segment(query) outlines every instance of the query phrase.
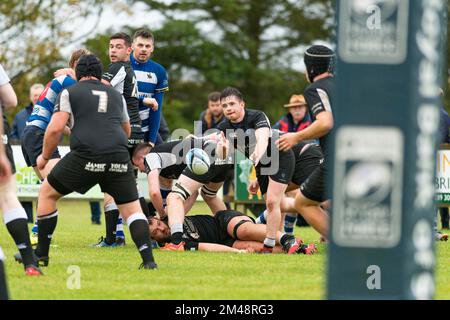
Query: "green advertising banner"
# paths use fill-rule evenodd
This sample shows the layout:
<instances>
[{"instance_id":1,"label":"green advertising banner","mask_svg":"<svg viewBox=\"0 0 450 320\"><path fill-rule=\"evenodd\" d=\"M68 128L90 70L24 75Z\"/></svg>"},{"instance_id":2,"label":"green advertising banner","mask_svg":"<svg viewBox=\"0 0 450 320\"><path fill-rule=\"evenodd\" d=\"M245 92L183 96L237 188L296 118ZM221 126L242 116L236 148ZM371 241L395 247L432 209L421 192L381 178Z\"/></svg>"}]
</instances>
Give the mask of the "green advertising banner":
<instances>
[{"instance_id":1,"label":"green advertising banner","mask_svg":"<svg viewBox=\"0 0 450 320\"><path fill-rule=\"evenodd\" d=\"M440 87L442 83L442 52L445 44L443 35L447 26L443 13L447 11L446 0L428 0L340 0L338 6L336 101L333 107L334 120L332 155L329 165L332 205L328 267L327 296L331 299L432 299L434 295L434 244L433 223L436 212L434 199L435 191L436 137L439 124Z\"/></svg>"},{"instance_id":2,"label":"green advertising banner","mask_svg":"<svg viewBox=\"0 0 450 320\"><path fill-rule=\"evenodd\" d=\"M16 145L12 145L14 159L16 167L16 172L17 194L20 199L37 200L40 185L39 180L34 171L33 168L27 166L21 150L21 146ZM63 198L64 199L95 200L103 200L104 197L98 185L96 185L83 195L75 192L68 195ZM148 186L146 176L145 174L139 173L138 178L138 183L139 189L144 196L148 199ZM62 156L66 155L70 150L69 146L61 146L57 148Z\"/></svg>"}]
</instances>

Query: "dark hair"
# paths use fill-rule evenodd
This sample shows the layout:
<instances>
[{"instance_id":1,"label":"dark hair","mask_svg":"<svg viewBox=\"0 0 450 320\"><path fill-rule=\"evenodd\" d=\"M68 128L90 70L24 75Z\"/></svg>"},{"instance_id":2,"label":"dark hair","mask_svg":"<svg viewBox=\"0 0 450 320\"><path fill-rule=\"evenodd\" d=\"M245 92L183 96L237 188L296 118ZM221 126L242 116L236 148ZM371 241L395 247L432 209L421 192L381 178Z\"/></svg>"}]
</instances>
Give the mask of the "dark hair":
<instances>
[{"instance_id":1,"label":"dark hair","mask_svg":"<svg viewBox=\"0 0 450 320\"><path fill-rule=\"evenodd\" d=\"M133 41L140 37L147 39L151 39L154 43L154 37L151 31L147 29L139 29L134 33L133 37Z\"/></svg>"},{"instance_id":2,"label":"dark hair","mask_svg":"<svg viewBox=\"0 0 450 320\"><path fill-rule=\"evenodd\" d=\"M233 87L227 87L222 91L220 96L220 100L222 100L228 97L233 96L237 97L240 101L244 101L242 93L237 89Z\"/></svg>"},{"instance_id":3,"label":"dark hair","mask_svg":"<svg viewBox=\"0 0 450 320\"><path fill-rule=\"evenodd\" d=\"M305 50L304 60L308 75L310 81L313 82L315 77L326 72L333 73L334 69L334 62L335 56L333 50L325 46L321 45L314 45Z\"/></svg>"},{"instance_id":4,"label":"dark hair","mask_svg":"<svg viewBox=\"0 0 450 320\"><path fill-rule=\"evenodd\" d=\"M147 217L148 224L149 226L151 225L153 221L157 221L158 220L162 222L168 226L168 221L167 217L164 219L160 219L155 216L151 215ZM160 247L162 247L168 242L170 242L170 240L169 238L167 242L158 241L157 242ZM156 240L151 237L151 235L150 235L150 239L156 241Z\"/></svg>"},{"instance_id":5,"label":"dark hair","mask_svg":"<svg viewBox=\"0 0 450 320\"><path fill-rule=\"evenodd\" d=\"M132 160L136 157L138 153L142 152L144 150L148 149L148 153L149 152L152 150L152 146L150 144L146 143L139 143L135 148L133 152L132 159L130 160Z\"/></svg>"},{"instance_id":6,"label":"dark hair","mask_svg":"<svg viewBox=\"0 0 450 320\"><path fill-rule=\"evenodd\" d=\"M222 93L214 91L216 92L211 92L208 96L208 101L216 102L220 100L220 98L221 94Z\"/></svg>"},{"instance_id":7,"label":"dark hair","mask_svg":"<svg viewBox=\"0 0 450 320\"><path fill-rule=\"evenodd\" d=\"M109 40L118 39L120 39L124 40L126 46L129 47L130 47L132 42L131 37L127 34L123 32L119 32L112 35Z\"/></svg>"},{"instance_id":8,"label":"dark hair","mask_svg":"<svg viewBox=\"0 0 450 320\"><path fill-rule=\"evenodd\" d=\"M95 55L91 54L82 55L78 61L76 68L76 72L77 80L80 80L81 78L91 76L101 80L103 72L103 67L101 62Z\"/></svg>"}]
</instances>

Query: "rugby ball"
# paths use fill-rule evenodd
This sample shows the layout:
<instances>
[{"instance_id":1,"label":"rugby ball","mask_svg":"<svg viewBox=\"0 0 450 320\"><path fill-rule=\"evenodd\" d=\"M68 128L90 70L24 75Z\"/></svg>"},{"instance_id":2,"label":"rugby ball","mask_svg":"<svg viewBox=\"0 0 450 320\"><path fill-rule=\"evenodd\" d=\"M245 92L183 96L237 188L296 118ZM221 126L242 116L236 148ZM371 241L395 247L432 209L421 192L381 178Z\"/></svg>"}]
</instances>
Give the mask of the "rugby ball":
<instances>
[{"instance_id":1,"label":"rugby ball","mask_svg":"<svg viewBox=\"0 0 450 320\"><path fill-rule=\"evenodd\" d=\"M189 170L195 174L198 175L203 175L207 173L210 167L210 160L206 152L203 150L199 148L193 148L187 153L186 158L186 164Z\"/></svg>"}]
</instances>

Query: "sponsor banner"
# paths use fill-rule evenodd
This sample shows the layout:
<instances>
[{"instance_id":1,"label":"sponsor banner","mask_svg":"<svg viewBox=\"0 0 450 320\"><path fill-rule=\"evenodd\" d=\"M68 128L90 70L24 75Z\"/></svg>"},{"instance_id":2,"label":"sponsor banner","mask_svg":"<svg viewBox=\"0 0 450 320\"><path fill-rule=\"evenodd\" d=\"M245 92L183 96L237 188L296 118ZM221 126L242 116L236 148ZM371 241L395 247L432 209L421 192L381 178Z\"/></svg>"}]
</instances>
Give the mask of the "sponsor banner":
<instances>
[{"instance_id":1,"label":"sponsor banner","mask_svg":"<svg viewBox=\"0 0 450 320\"><path fill-rule=\"evenodd\" d=\"M435 195L436 204L442 206L450 206L450 149L448 150L438 150L437 155L436 174L435 183L436 197Z\"/></svg>"},{"instance_id":2,"label":"sponsor banner","mask_svg":"<svg viewBox=\"0 0 450 320\"><path fill-rule=\"evenodd\" d=\"M25 160L22 153L21 146L17 145L12 145L13 152L16 169L17 196L21 199L37 199L39 190L40 182L32 167L27 167ZM103 200L104 197L98 185L96 185L83 195L75 192L63 197L66 199L95 200ZM138 178L138 187L141 193L148 199L148 186L146 176L145 174L139 173ZM62 157L66 155L71 149L67 146L60 146L58 149ZM123 168L118 165L112 169L121 171Z\"/></svg>"}]
</instances>

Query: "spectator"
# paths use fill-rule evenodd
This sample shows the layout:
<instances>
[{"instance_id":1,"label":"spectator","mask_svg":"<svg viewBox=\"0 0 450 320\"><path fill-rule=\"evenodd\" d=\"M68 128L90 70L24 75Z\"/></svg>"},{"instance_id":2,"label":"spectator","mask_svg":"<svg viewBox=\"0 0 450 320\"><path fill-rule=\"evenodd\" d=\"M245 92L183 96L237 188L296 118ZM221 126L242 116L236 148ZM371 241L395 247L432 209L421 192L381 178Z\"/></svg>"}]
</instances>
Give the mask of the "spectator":
<instances>
[{"instance_id":1,"label":"spectator","mask_svg":"<svg viewBox=\"0 0 450 320\"><path fill-rule=\"evenodd\" d=\"M44 85L39 83L31 85L29 95L30 103L26 106L19 112L16 115L13 121L13 126L11 135L11 139L19 141L21 140L23 131L26 125L26 122L32 111L34 106L44 89Z\"/></svg>"},{"instance_id":2,"label":"spectator","mask_svg":"<svg viewBox=\"0 0 450 320\"><path fill-rule=\"evenodd\" d=\"M307 109L307 104L305 100L303 95L297 95L293 94L290 99L289 104L284 105L285 108L288 108L288 113L281 118L272 128L277 129L283 132L297 132L303 130L311 124L311 119Z\"/></svg>"},{"instance_id":3,"label":"spectator","mask_svg":"<svg viewBox=\"0 0 450 320\"><path fill-rule=\"evenodd\" d=\"M200 120L202 124L202 134L204 134L207 130L216 128L219 123L224 119L223 114L222 106L220 104L220 92L213 92L208 95L208 104L207 109L202 112L200 116Z\"/></svg>"}]
</instances>

